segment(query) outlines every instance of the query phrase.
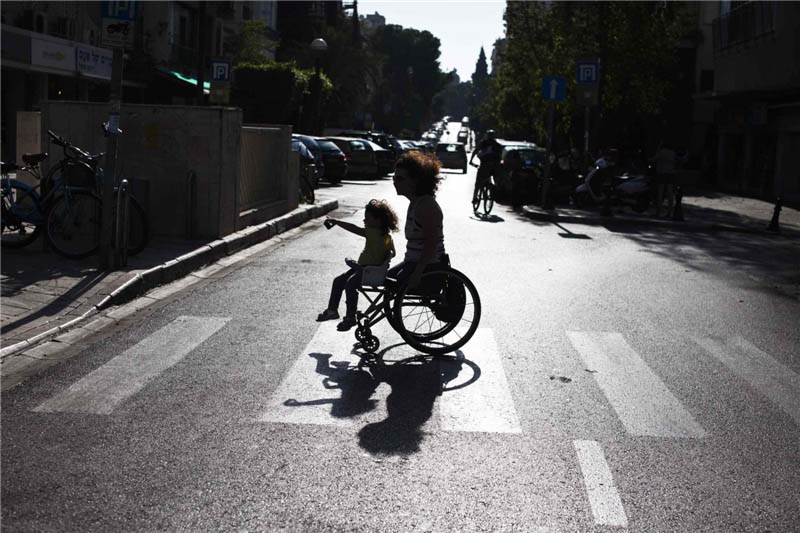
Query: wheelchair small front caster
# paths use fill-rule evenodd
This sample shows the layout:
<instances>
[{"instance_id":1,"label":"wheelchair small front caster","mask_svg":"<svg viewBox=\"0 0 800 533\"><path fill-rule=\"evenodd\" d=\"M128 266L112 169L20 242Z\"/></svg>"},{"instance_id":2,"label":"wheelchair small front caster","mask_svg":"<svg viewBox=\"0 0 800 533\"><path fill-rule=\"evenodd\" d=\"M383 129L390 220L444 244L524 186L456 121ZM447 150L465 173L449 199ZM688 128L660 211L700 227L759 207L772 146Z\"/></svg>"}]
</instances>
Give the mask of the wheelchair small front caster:
<instances>
[{"instance_id":1,"label":"wheelchair small front caster","mask_svg":"<svg viewBox=\"0 0 800 533\"><path fill-rule=\"evenodd\" d=\"M362 343L369 337L371 336L371 331L369 327L363 326L358 326L355 331L355 336L358 341Z\"/></svg>"},{"instance_id":2,"label":"wheelchair small front caster","mask_svg":"<svg viewBox=\"0 0 800 533\"><path fill-rule=\"evenodd\" d=\"M380 341L376 336L372 335L368 335L364 339L360 341L362 346L364 350L371 354L375 354L380 346Z\"/></svg>"}]
</instances>

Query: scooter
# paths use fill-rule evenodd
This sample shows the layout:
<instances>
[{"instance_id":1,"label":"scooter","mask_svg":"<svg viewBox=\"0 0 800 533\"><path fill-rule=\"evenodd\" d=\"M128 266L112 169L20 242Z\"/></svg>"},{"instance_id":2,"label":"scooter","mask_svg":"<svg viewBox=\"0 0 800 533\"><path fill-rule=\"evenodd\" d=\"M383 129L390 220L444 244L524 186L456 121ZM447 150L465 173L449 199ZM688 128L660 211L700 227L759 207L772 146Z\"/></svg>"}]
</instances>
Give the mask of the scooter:
<instances>
[{"instance_id":1,"label":"scooter","mask_svg":"<svg viewBox=\"0 0 800 533\"><path fill-rule=\"evenodd\" d=\"M655 193L655 182L650 171L644 174L629 174L615 175L616 167L614 160L606 157L601 157L595 161L594 168L584 177L583 182L575 190L573 197L576 206L580 208L606 204L608 194L612 203L621 207L628 206L638 213L646 211Z\"/></svg>"}]
</instances>

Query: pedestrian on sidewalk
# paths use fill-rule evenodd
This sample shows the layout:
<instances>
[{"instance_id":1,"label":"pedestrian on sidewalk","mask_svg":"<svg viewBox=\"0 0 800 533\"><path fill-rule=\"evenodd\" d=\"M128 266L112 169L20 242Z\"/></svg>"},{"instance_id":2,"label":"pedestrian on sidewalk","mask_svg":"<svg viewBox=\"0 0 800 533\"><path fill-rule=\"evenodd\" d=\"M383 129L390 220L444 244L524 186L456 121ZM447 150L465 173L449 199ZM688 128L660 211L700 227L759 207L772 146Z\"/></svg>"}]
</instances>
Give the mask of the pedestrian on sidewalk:
<instances>
[{"instance_id":1,"label":"pedestrian on sidewalk","mask_svg":"<svg viewBox=\"0 0 800 533\"><path fill-rule=\"evenodd\" d=\"M338 226L350 232L365 238L365 244L357 262L347 257L345 261L350 269L333 280L331 292L327 309L318 315L317 321L324 321L339 318L338 309L342 293L346 292L346 313L344 318L337 326L338 331L346 331L356 325L356 316L358 297L358 289L361 284L363 267L381 265L396 252L390 233L398 230L398 218L391 206L385 201L373 199L365 206L364 228L351 223L331 218L326 219L324 223L327 229Z\"/></svg>"},{"instance_id":2,"label":"pedestrian on sidewalk","mask_svg":"<svg viewBox=\"0 0 800 533\"><path fill-rule=\"evenodd\" d=\"M662 140L655 154L649 161L655 165L656 173L657 195L655 209L655 216L659 218L665 195L668 203L667 214L668 218L672 216L675 202L674 191L678 163L685 160L685 156L678 156L675 150L674 146L671 142Z\"/></svg>"}]
</instances>

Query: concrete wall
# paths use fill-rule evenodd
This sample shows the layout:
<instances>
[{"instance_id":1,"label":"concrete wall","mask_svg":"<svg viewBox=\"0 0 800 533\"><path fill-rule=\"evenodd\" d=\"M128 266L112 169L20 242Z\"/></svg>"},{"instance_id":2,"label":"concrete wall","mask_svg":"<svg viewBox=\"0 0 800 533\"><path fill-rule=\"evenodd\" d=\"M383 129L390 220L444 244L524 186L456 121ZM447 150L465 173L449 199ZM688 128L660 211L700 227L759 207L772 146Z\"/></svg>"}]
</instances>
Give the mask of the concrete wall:
<instances>
[{"instance_id":1,"label":"concrete wall","mask_svg":"<svg viewBox=\"0 0 800 533\"><path fill-rule=\"evenodd\" d=\"M292 189L290 183L280 188L283 198L273 196L261 202L269 204L268 209L259 209L259 201L244 200L258 216L241 218L240 195L241 159L254 157L241 151L242 113L238 108L124 104L121 109L120 126L123 132L119 139L117 174L129 179L143 177L148 185L144 201L153 234L175 237L186 237L190 212L188 173L193 170L196 175L196 193L193 225L196 238L218 238L253 223L257 223L288 212L297 205L297 185ZM45 164L55 164L62 156L61 148L50 144L46 131L50 128L74 144L90 152L106 151L106 142L100 124L108 119L108 103L64 102L46 102L43 108L43 150L52 154ZM275 183L288 183L288 159L283 159L270 168ZM134 179L134 193L142 197L143 188L139 187L144 181ZM285 143L288 151L290 133L286 126Z\"/></svg>"}]
</instances>

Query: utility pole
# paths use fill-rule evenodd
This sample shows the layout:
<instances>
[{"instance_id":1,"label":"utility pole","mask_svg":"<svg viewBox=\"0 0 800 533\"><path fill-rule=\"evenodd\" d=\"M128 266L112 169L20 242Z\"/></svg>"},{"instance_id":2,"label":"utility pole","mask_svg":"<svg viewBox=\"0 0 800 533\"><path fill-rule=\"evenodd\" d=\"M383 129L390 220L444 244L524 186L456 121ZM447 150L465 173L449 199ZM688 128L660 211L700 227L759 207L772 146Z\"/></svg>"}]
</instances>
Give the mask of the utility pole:
<instances>
[{"instance_id":1,"label":"utility pole","mask_svg":"<svg viewBox=\"0 0 800 533\"><path fill-rule=\"evenodd\" d=\"M195 101L196 105L201 106L204 104L204 94L205 72L207 62L205 53L207 40L206 35L206 2L202 1L198 3L198 20L197 25L198 31L197 44L198 48L196 70L197 68L197 83Z\"/></svg>"}]
</instances>

